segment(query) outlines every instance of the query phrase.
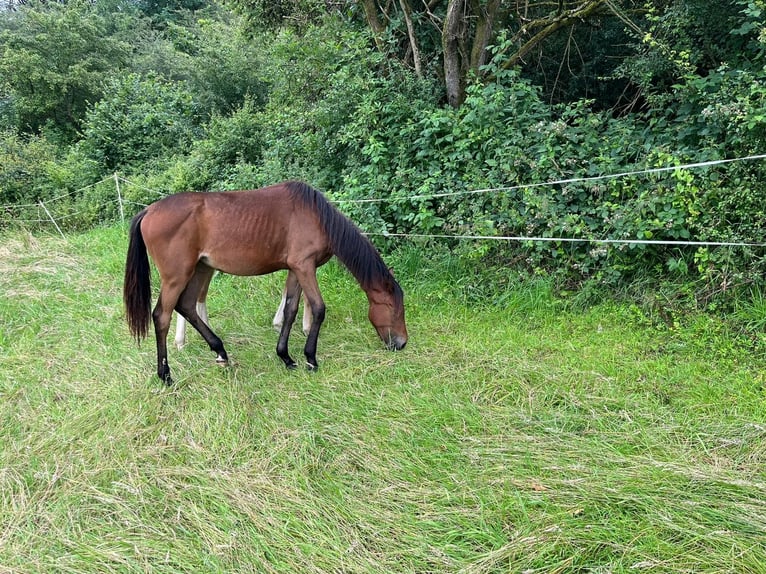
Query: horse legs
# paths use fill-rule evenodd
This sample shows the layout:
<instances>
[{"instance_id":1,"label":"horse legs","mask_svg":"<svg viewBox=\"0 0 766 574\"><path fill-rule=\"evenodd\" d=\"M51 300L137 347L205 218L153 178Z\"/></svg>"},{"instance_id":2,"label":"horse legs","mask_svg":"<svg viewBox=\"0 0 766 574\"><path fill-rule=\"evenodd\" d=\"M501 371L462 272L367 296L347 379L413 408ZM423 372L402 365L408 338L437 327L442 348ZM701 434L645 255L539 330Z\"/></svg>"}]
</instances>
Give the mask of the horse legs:
<instances>
[{"instance_id":1,"label":"horse legs","mask_svg":"<svg viewBox=\"0 0 766 574\"><path fill-rule=\"evenodd\" d=\"M167 335L169 330L172 313L174 309L199 331L210 347L218 356L217 360L223 363L227 362L228 358L221 341L201 319L197 312L196 303L203 286L209 284L213 269L202 263L198 263L194 270L184 277L161 277L162 283L157 303L152 314L155 330L155 335L157 347L157 376L168 385L173 384L167 359Z\"/></svg>"},{"instance_id":2,"label":"horse legs","mask_svg":"<svg viewBox=\"0 0 766 574\"><path fill-rule=\"evenodd\" d=\"M278 355L288 369L294 369L296 365L295 361L290 357L288 346L289 336L291 328L297 314L298 304L301 292L301 286L295 274L289 270L284 291L284 305L281 305L283 313L283 319L276 351Z\"/></svg>"},{"instance_id":3,"label":"horse legs","mask_svg":"<svg viewBox=\"0 0 766 574\"><path fill-rule=\"evenodd\" d=\"M196 307L197 313L203 322L210 328L210 324L206 304L206 297L208 292L210 281L203 285L197 300ZM176 320L176 331L174 339L175 344L178 349L183 348L186 342L186 328L187 322L182 314L178 314ZM273 326L280 331L284 321L284 313L287 294L287 286L283 290L280 302L272 321ZM312 322L312 316L311 307L304 296L304 303L302 321L302 329L305 336L309 334Z\"/></svg>"},{"instance_id":4,"label":"horse legs","mask_svg":"<svg viewBox=\"0 0 766 574\"><path fill-rule=\"evenodd\" d=\"M170 324L172 313L178 299L179 295L184 288L183 281L171 281L167 280L162 282L158 299L152 313L152 317L154 325L157 350L157 374L160 379L168 385L172 384L172 380L170 374L170 370L167 359L167 336Z\"/></svg>"},{"instance_id":5,"label":"horse legs","mask_svg":"<svg viewBox=\"0 0 766 574\"><path fill-rule=\"evenodd\" d=\"M208 314L206 306L206 298L209 286L209 280L208 283L202 287L196 303L196 309L199 316L206 325L210 326ZM186 339L186 319L180 314L178 313L176 323L176 332L174 341L176 346L179 350L185 345Z\"/></svg>"},{"instance_id":6,"label":"horse legs","mask_svg":"<svg viewBox=\"0 0 766 574\"><path fill-rule=\"evenodd\" d=\"M313 267L299 268L295 269L295 273L302 288L307 305L311 310L311 325L304 348L304 354L306 358L308 369L313 371L318 369L318 365L316 355L318 337L320 329L325 317L325 305L318 287L316 276L316 269Z\"/></svg>"},{"instance_id":7,"label":"horse legs","mask_svg":"<svg viewBox=\"0 0 766 574\"><path fill-rule=\"evenodd\" d=\"M277 330L280 330L284 322L284 313L287 294L287 286L284 287L279 306L276 311L272 323ZM311 327L312 319L312 314L310 306L305 296L304 297L304 302L302 322L302 328L304 335L308 335Z\"/></svg>"},{"instance_id":8,"label":"horse legs","mask_svg":"<svg viewBox=\"0 0 766 574\"><path fill-rule=\"evenodd\" d=\"M185 318L200 334L217 355L216 362L223 364L228 363L228 357L220 338L215 335L208 325L205 301L208 286L215 270L204 263L198 261L194 274L179 298L175 308L179 315Z\"/></svg>"},{"instance_id":9,"label":"horse legs","mask_svg":"<svg viewBox=\"0 0 766 574\"><path fill-rule=\"evenodd\" d=\"M187 321L183 316L179 314L176 320L176 332L174 340L176 347L180 350L186 345L186 329ZM203 302L197 301L196 308L198 314L204 323L209 326L209 319L205 301Z\"/></svg>"}]
</instances>

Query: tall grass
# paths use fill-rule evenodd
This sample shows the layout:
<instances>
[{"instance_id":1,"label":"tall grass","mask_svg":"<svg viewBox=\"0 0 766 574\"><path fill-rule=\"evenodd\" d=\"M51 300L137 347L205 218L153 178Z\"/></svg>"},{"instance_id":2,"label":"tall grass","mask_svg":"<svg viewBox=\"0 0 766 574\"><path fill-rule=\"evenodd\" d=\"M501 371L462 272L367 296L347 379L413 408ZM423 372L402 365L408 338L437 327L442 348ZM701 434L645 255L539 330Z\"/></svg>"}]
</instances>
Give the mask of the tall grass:
<instances>
[{"instance_id":1,"label":"tall grass","mask_svg":"<svg viewBox=\"0 0 766 574\"><path fill-rule=\"evenodd\" d=\"M209 302L212 323L227 345L233 365L220 369L201 338L190 332L188 346L169 355L177 384L167 389L155 378L153 339L136 348L128 334L121 307L121 284L126 242L124 229L100 229L66 239L13 234L0 239L0 572L528 572L766 572L766 402L762 348L734 334L721 320L699 314L673 329L651 322L635 307L611 303L574 311L558 303L544 284L488 289L480 277L456 276L449 260L434 262L405 251L394 265L405 290L410 343L401 354L384 351L366 317L365 298L350 276L332 263L321 271L320 281L329 314L319 342L319 373L287 372L275 355L276 334L269 324L281 291L282 277L214 279ZM299 356L302 336L293 335L293 353Z\"/></svg>"}]
</instances>

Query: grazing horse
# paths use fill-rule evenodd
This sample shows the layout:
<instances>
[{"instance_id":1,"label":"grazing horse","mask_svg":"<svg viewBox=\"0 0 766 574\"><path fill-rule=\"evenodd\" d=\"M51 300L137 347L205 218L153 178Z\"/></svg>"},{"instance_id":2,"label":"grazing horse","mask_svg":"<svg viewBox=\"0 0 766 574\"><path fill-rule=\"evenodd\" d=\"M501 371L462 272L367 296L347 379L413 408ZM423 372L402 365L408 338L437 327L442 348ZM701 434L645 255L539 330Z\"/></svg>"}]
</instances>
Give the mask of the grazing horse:
<instances>
[{"instance_id":1,"label":"grazing horse","mask_svg":"<svg viewBox=\"0 0 766 574\"><path fill-rule=\"evenodd\" d=\"M167 357L167 336L173 309L181 314L203 337L222 364L229 363L221 338L216 336L197 311L197 304L216 270L236 275L261 275L287 268L284 320L275 351L288 369L297 366L287 351L289 334L297 313L301 291L311 308L312 320L304 351L309 370L318 369L316 353L318 335L325 315L325 306L316 279L316 269L335 255L347 268L367 294L369 305L368 317L386 346L393 351L403 349L408 338L405 322L402 290L369 240L318 191L301 182L286 182L261 189L241 192L184 193L166 197L142 210L132 219L124 282L124 298L129 329L138 341L148 335L150 316L154 324L157 348L157 375L168 384L172 383ZM147 253L155 263L161 280L160 292L155 308L151 311L150 269Z\"/></svg>"}]
</instances>

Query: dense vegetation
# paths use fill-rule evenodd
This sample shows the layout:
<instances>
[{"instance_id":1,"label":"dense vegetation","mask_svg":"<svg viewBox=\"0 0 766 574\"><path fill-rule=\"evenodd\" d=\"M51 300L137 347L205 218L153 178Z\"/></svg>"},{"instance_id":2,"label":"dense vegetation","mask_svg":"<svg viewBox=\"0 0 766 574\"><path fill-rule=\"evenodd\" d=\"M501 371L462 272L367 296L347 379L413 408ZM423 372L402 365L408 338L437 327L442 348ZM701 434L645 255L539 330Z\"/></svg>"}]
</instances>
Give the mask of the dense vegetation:
<instances>
[{"instance_id":1,"label":"dense vegetation","mask_svg":"<svg viewBox=\"0 0 766 574\"><path fill-rule=\"evenodd\" d=\"M456 236L733 241L762 242L766 211L764 159L664 170L673 166L762 154L766 123L766 3L762 0L222 0L0 0L0 569L12 572L625 572L763 572L766 556L764 359L766 316L764 248L477 240ZM366 318L364 297L340 266L330 263L319 271L329 314L320 340L321 370L287 372L276 358L270 322L285 276L248 279L218 275L211 288L211 320L232 354L230 368L218 368L199 336L171 354L178 381L169 389L155 381L153 344L136 347L128 336L120 301L126 230L116 222L161 195L181 191L247 188L298 177L324 190L385 249L406 291L410 343L402 354L382 350ZM725 316L684 308L701 303L730 311ZM600 298L604 286L642 299Z\"/></svg>"},{"instance_id":2,"label":"dense vegetation","mask_svg":"<svg viewBox=\"0 0 766 574\"><path fill-rule=\"evenodd\" d=\"M0 226L31 225L40 218L74 229L117 217L113 173L128 179L123 199L140 204L177 191L249 188L288 178L301 178L326 191L369 233L385 234L515 236L759 242L766 222L765 161L746 161L711 167L540 186L536 184L759 154L766 134L765 8L763 0L731 0L508 2L487 1L409 2L234 1L222 5L200 0L64 2L6 2L0 16ZM589 283L626 284L640 276L662 276L690 285L706 299L733 286L758 286L765 271L761 248L492 241L421 238L428 249L452 249L467 261L509 265L525 273L552 275L567 285ZM41 201L52 211L40 217Z\"/></svg>"}]
</instances>

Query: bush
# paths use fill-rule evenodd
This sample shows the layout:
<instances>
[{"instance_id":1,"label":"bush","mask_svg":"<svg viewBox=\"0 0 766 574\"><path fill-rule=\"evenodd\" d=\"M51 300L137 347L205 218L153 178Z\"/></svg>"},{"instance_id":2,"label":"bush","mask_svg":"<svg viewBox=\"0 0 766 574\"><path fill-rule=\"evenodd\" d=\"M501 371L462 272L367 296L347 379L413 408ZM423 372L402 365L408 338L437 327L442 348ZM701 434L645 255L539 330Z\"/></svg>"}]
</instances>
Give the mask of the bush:
<instances>
[{"instance_id":1,"label":"bush","mask_svg":"<svg viewBox=\"0 0 766 574\"><path fill-rule=\"evenodd\" d=\"M0 205L28 203L33 203L50 195L47 166L56 159L56 147L40 136L21 136L14 131L0 132Z\"/></svg>"},{"instance_id":2,"label":"bush","mask_svg":"<svg viewBox=\"0 0 766 574\"><path fill-rule=\"evenodd\" d=\"M678 170L626 177L574 181L570 180L683 164L718 157L721 137L701 138L680 139L680 126L693 130L695 122L673 124L649 117L650 133L645 118L633 116L616 118L609 114L591 112L586 101L551 108L540 100L538 90L514 72L499 72L495 83L470 86L465 104L458 110L425 106L418 114L406 107L404 122L396 116L396 106L378 105L361 153L367 159L346 172L346 181L355 187L354 199L376 197L384 200L375 204L360 203L354 207L369 231L424 235L487 236L684 241L758 239L766 201L758 186L760 167L743 164L724 170ZM740 275L742 280L754 280L756 263L746 252L638 244L614 246L587 242L452 241L448 243L466 257L486 261L524 263L532 273L553 273L567 281L593 279L611 284L628 281L643 273L674 276L685 282L697 274L718 287L722 267L754 270ZM749 101L737 109L756 110L729 123L732 148L747 151L746 136L760 129L758 83L748 80L726 99L734 103L745 93Z\"/></svg>"},{"instance_id":3,"label":"bush","mask_svg":"<svg viewBox=\"0 0 766 574\"><path fill-rule=\"evenodd\" d=\"M88 112L82 148L89 157L99 163L107 173L170 157L175 154L188 152L194 139L200 134L199 118L193 96L180 84L171 84L155 78L141 78L133 73L108 83L105 97Z\"/></svg>"},{"instance_id":4,"label":"bush","mask_svg":"<svg viewBox=\"0 0 766 574\"><path fill-rule=\"evenodd\" d=\"M0 108L0 114L16 121L16 127L23 132L38 133L44 130L54 133L64 143L70 143L77 137L89 102L95 101L101 96L104 76L120 68L127 59L130 47L108 34L109 24L93 3L75 1L63 3L20 3L17 10L3 12L3 17L0 21L0 76L3 80L0 90L7 91L7 99Z\"/></svg>"},{"instance_id":5,"label":"bush","mask_svg":"<svg viewBox=\"0 0 766 574\"><path fill-rule=\"evenodd\" d=\"M0 227L19 225L34 228L41 224L48 225L52 216L62 229L81 229L106 220L113 220L118 211L113 181L102 187L93 184L100 179L98 167L80 153L76 147L64 151L63 156L60 147L41 136L24 136L12 131L0 133Z\"/></svg>"}]
</instances>

